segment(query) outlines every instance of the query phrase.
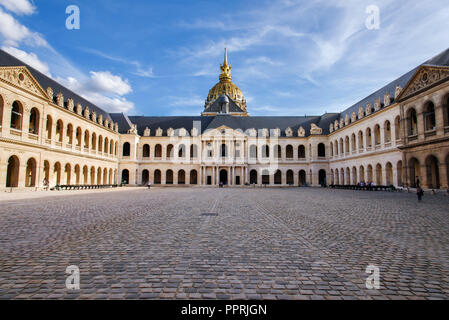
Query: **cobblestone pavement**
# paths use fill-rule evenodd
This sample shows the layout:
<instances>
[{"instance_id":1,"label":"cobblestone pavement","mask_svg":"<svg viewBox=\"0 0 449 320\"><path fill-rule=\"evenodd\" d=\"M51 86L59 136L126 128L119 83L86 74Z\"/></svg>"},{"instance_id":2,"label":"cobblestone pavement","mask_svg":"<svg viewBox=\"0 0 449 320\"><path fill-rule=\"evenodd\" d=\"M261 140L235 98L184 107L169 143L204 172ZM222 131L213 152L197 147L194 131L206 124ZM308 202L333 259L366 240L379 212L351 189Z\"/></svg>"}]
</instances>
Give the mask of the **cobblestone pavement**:
<instances>
[{"instance_id":1,"label":"cobblestone pavement","mask_svg":"<svg viewBox=\"0 0 449 320\"><path fill-rule=\"evenodd\" d=\"M95 194L87 194L2 202L0 206L0 298L5 299L174 299L449 299L449 198L443 195L426 195L423 202L418 204L414 194L313 189L309 188L269 189L155 188L157 189ZM81 290L67 291L65 270L68 265L79 265L81 276ZM380 269L380 290L366 290L367 265L377 265Z\"/></svg>"}]
</instances>

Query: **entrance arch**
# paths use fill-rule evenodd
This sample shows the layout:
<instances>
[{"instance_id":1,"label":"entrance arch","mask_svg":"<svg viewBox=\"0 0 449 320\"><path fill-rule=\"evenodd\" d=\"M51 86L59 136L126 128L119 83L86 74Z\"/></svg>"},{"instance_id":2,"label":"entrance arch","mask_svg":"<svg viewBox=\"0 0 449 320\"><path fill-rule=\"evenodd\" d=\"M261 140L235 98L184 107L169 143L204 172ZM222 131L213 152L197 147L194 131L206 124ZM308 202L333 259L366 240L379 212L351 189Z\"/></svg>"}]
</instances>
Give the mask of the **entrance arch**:
<instances>
[{"instance_id":1,"label":"entrance arch","mask_svg":"<svg viewBox=\"0 0 449 320\"><path fill-rule=\"evenodd\" d=\"M228 183L228 173L226 169L222 169L220 172L220 180L219 180L223 185L227 185Z\"/></svg>"},{"instance_id":2,"label":"entrance arch","mask_svg":"<svg viewBox=\"0 0 449 320\"><path fill-rule=\"evenodd\" d=\"M414 188L420 185L421 181L422 181L421 176L420 169L420 165L419 160L415 159L417 158L412 158L409 163L409 176L410 186Z\"/></svg>"},{"instance_id":3,"label":"entrance arch","mask_svg":"<svg viewBox=\"0 0 449 320\"><path fill-rule=\"evenodd\" d=\"M256 170L251 170L250 175L250 184L256 184L258 183L258 179L257 172Z\"/></svg>"},{"instance_id":4,"label":"entrance arch","mask_svg":"<svg viewBox=\"0 0 449 320\"><path fill-rule=\"evenodd\" d=\"M145 169L145 170L142 171L142 185L146 185L149 181L149 171Z\"/></svg>"},{"instance_id":5,"label":"entrance arch","mask_svg":"<svg viewBox=\"0 0 449 320\"><path fill-rule=\"evenodd\" d=\"M121 182L124 184L129 184L129 170L126 169L122 171L122 177Z\"/></svg>"},{"instance_id":6,"label":"entrance arch","mask_svg":"<svg viewBox=\"0 0 449 320\"><path fill-rule=\"evenodd\" d=\"M18 187L19 175L19 167L20 163L18 157L16 156L11 156L8 161L7 174L6 187L10 188L14 188Z\"/></svg>"},{"instance_id":7,"label":"entrance arch","mask_svg":"<svg viewBox=\"0 0 449 320\"><path fill-rule=\"evenodd\" d=\"M306 179L306 172L303 170L302 169L299 173L299 186L305 186L307 182Z\"/></svg>"},{"instance_id":8,"label":"entrance arch","mask_svg":"<svg viewBox=\"0 0 449 320\"><path fill-rule=\"evenodd\" d=\"M320 170L319 173L319 184L322 186L326 186L327 184L327 180L326 182L327 178L326 171L324 170Z\"/></svg>"},{"instance_id":9,"label":"entrance arch","mask_svg":"<svg viewBox=\"0 0 449 320\"><path fill-rule=\"evenodd\" d=\"M36 185L36 160L33 158L32 158L28 160L26 170L26 177L25 186L28 187L35 187Z\"/></svg>"},{"instance_id":10,"label":"entrance arch","mask_svg":"<svg viewBox=\"0 0 449 320\"><path fill-rule=\"evenodd\" d=\"M434 189L438 189L440 188L439 163L438 159L435 156L431 155L427 157L426 162L426 167L427 183L429 188Z\"/></svg>"}]
</instances>

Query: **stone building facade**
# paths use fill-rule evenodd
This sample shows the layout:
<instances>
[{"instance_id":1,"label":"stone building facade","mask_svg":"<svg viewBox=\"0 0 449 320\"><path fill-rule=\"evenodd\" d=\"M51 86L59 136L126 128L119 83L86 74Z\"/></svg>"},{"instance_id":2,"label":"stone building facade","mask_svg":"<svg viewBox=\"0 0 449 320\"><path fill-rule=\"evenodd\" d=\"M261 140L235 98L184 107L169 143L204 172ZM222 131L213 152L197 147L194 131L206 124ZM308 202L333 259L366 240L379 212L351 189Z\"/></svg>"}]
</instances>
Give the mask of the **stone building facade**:
<instances>
[{"instance_id":1,"label":"stone building facade","mask_svg":"<svg viewBox=\"0 0 449 320\"><path fill-rule=\"evenodd\" d=\"M250 115L243 93L232 81L231 70L226 53L218 83L209 91L202 114L196 117L138 117L106 112L27 65L0 50L0 190L23 189L42 189L44 178L50 182L50 187L66 184L113 184L144 185L148 182L163 186L216 186L221 183L230 186L241 186L249 184L276 186L318 186L326 184L356 184L361 181L374 183L378 185L415 186L419 183L425 188L448 189L449 135L448 111L449 105L449 49L341 112L307 117L254 117Z\"/></svg>"}]
</instances>

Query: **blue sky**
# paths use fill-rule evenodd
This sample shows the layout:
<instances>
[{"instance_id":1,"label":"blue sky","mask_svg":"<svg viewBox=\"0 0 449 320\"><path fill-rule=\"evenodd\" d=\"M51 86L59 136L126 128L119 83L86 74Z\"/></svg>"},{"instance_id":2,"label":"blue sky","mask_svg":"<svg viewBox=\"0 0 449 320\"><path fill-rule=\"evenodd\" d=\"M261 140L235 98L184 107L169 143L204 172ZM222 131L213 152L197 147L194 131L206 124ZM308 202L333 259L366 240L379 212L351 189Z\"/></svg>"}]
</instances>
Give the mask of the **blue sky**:
<instances>
[{"instance_id":1,"label":"blue sky","mask_svg":"<svg viewBox=\"0 0 449 320\"><path fill-rule=\"evenodd\" d=\"M297 0L265 1L261 0L195 1L101 0L89 1L35 0L0 0L0 47L49 75L107 111L127 113L131 115L199 115L203 109L208 90L218 81L219 65L223 59L224 46L228 48L234 83L240 87L248 101L248 110L251 115L317 115L327 112L340 112L411 69L449 47L449 7L446 0L411 1L395 0ZM82 27L78 30L67 30L65 23L67 16L66 7L73 4L80 8ZM380 29L367 30L365 22L368 17L366 7L374 4L380 8Z\"/></svg>"}]
</instances>

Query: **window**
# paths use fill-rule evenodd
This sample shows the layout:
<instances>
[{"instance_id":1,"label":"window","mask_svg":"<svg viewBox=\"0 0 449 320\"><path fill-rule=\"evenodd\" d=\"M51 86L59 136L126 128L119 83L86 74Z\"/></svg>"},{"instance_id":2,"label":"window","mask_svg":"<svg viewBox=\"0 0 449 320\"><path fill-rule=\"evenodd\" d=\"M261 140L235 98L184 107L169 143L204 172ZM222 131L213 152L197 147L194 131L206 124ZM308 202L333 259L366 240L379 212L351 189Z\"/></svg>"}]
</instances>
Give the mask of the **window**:
<instances>
[{"instance_id":1,"label":"window","mask_svg":"<svg viewBox=\"0 0 449 320\"><path fill-rule=\"evenodd\" d=\"M409 112L408 115L408 120L409 132L409 136L413 136L418 134L417 125L417 115L416 110L412 108Z\"/></svg>"},{"instance_id":2,"label":"window","mask_svg":"<svg viewBox=\"0 0 449 320\"><path fill-rule=\"evenodd\" d=\"M20 103L16 101L15 101L12 106L11 113L11 123L10 127L13 129L20 130L22 129L22 123L23 109Z\"/></svg>"},{"instance_id":3,"label":"window","mask_svg":"<svg viewBox=\"0 0 449 320\"><path fill-rule=\"evenodd\" d=\"M322 143L321 142L318 146L318 157L326 157L325 145Z\"/></svg>"},{"instance_id":4,"label":"window","mask_svg":"<svg viewBox=\"0 0 449 320\"><path fill-rule=\"evenodd\" d=\"M143 158L149 158L150 156L150 146L147 144L146 143L143 147L143 151L142 154Z\"/></svg>"},{"instance_id":5,"label":"window","mask_svg":"<svg viewBox=\"0 0 449 320\"><path fill-rule=\"evenodd\" d=\"M436 125L435 114L435 108L433 103L431 102L429 102L426 106L424 110L424 114L425 128L426 131L431 131L435 130Z\"/></svg>"},{"instance_id":6,"label":"window","mask_svg":"<svg viewBox=\"0 0 449 320\"><path fill-rule=\"evenodd\" d=\"M35 108L33 108L30 113L29 124L29 133L37 135L39 134L39 111Z\"/></svg>"},{"instance_id":7,"label":"window","mask_svg":"<svg viewBox=\"0 0 449 320\"><path fill-rule=\"evenodd\" d=\"M298 148L298 155L299 159L305 159L306 157L305 147L304 145L300 145Z\"/></svg>"},{"instance_id":8,"label":"window","mask_svg":"<svg viewBox=\"0 0 449 320\"><path fill-rule=\"evenodd\" d=\"M129 157L130 155L130 143L127 142L123 144L123 157Z\"/></svg>"}]
</instances>

